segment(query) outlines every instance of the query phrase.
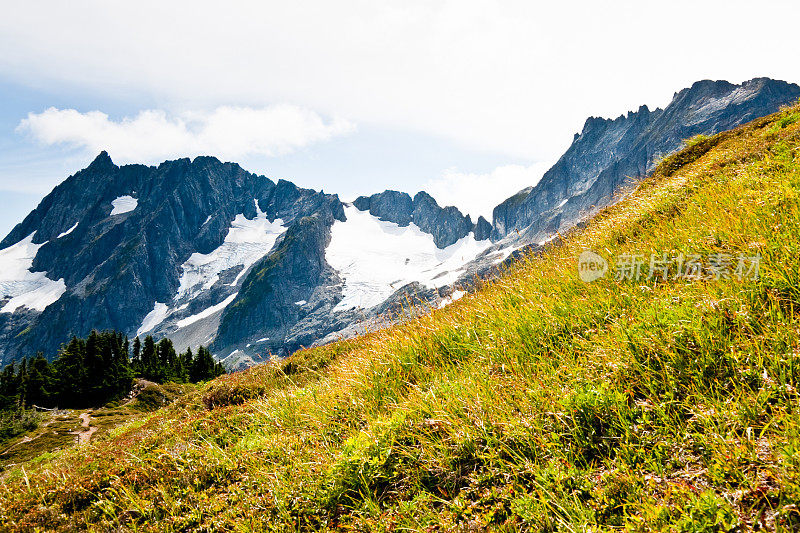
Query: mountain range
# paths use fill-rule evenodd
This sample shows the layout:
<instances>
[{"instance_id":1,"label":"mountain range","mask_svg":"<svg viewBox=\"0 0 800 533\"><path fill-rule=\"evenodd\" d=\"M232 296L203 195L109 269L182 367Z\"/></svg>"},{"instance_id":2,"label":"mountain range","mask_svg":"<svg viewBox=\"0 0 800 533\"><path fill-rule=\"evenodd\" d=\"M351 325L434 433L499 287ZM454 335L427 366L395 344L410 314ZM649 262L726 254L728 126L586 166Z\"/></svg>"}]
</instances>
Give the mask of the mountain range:
<instances>
[{"instance_id":1,"label":"mountain range","mask_svg":"<svg viewBox=\"0 0 800 533\"><path fill-rule=\"evenodd\" d=\"M644 176L657 162L696 135L711 135L768 114L800 98L800 86L760 77L737 85L722 81L701 81L677 93L667 108L651 110L645 106L615 119L589 118L567 151L536 185L523 190L496 206L491 223L482 217L475 221L454 207L441 207L430 194L387 191L344 203L337 195L303 188L284 180L274 181L212 157L167 161L157 166L116 165L105 151L89 165L60 184L0 242L0 361L7 362L43 351L50 359L72 335L86 335L91 329L114 329L132 336L170 337L179 349L204 344L231 369L254 364L272 355L285 356L300 348L377 327L414 303L442 306L462 295L473 279L514 258L518 249L537 248L616 200L627 185Z\"/></svg>"}]
</instances>

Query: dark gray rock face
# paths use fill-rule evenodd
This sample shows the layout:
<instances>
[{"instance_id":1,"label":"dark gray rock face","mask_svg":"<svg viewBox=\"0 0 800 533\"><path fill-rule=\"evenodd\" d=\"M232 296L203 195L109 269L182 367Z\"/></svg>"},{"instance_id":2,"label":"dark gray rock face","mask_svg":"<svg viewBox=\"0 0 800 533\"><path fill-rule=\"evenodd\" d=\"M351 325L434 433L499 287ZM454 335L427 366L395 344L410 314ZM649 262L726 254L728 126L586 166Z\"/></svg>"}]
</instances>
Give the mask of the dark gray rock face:
<instances>
[{"instance_id":1,"label":"dark gray rock face","mask_svg":"<svg viewBox=\"0 0 800 533\"><path fill-rule=\"evenodd\" d=\"M336 291L329 295L317 290L320 286L336 286L337 274L325 261L325 249L330 240L330 227L334 220L332 210L321 210L292 225L274 251L257 262L246 277L236 298L223 312L217 336L212 349L221 353L246 341L254 342L253 333L271 338L263 347L277 355L287 355L303 345L310 345L316 339L329 333L336 324L322 324L307 336L302 335L289 339L289 332L316 307L324 307L329 311L342 296Z\"/></svg>"},{"instance_id":2,"label":"dark gray rock face","mask_svg":"<svg viewBox=\"0 0 800 533\"><path fill-rule=\"evenodd\" d=\"M212 157L168 161L156 167L138 165L116 166L104 151L90 166L70 177L54 189L0 244L0 250L33 233L33 243L44 243L33 261L32 271L46 271L51 279L64 278L68 290L61 298L38 314L28 312L0 313L0 360L10 360L43 351L53 357L59 346L73 335L86 335L93 329L115 329L132 334L157 302L169 301L177 291L182 265L193 252L208 253L222 244L233 219L240 213L251 219L256 216L256 201L271 219L279 217L288 222L326 209L332 218L345 218L337 196L299 188L285 180L275 183L265 177L249 173L234 163L223 163ZM136 198L139 204L132 211L111 216L113 199L126 195ZM77 222L77 227L67 235L57 238Z\"/></svg>"},{"instance_id":3,"label":"dark gray rock face","mask_svg":"<svg viewBox=\"0 0 800 533\"><path fill-rule=\"evenodd\" d=\"M356 199L353 204L357 208L362 211L369 211L370 214L384 221L394 222L402 227L408 226L412 221L413 203L411 198L408 194L397 191L388 190L368 197L363 196Z\"/></svg>"},{"instance_id":4,"label":"dark gray rock face","mask_svg":"<svg viewBox=\"0 0 800 533\"><path fill-rule=\"evenodd\" d=\"M492 225L483 216L479 216L478 221L477 221L473 230L476 240L480 241L485 240L490 238L492 230Z\"/></svg>"},{"instance_id":5,"label":"dark gray rock face","mask_svg":"<svg viewBox=\"0 0 800 533\"><path fill-rule=\"evenodd\" d=\"M412 220L421 230L432 235L437 248L444 248L454 243L472 231L473 225L469 216L464 216L456 207L450 206L441 208L433 197L424 192L420 192L415 195L413 202Z\"/></svg>"},{"instance_id":6,"label":"dark gray rock face","mask_svg":"<svg viewBox=\"0 0 800 533\"><path fill-rule=\"evenodd\" d=\"M684 140L699 134L714 134L777 111L780 106L795 102L800 96L800 87L781 81L759 78L736 85L723 81L700 81L676 94L668 107L651 111L646 106L613 120L590 117L568 150L534 187L521 191L494 208L492 239L498 240L515 232L523 234L530 240L537 241L557 231L563 231L585 216L609 204L620 187L645 175L660 158L678 149Z\"/></svg>"},{"instance_id":7,"label":"dark gray rock face","mask_svg":"<svg viewBox=\"0 0 800 533\"><path fill-rule=\"evenodd\" d=\"M371 311L372 315L376 317L383 316L389 319L405 315L413 314L419 307L428 307L430 302L436 300L440 295L438 291L426 287L418 282L412 282L400 288L396 291L384 302Z\"/></svg>"},{"instance_id":8,"label":"dark gray rock face","mask_svg":"<svg viewBox=\"0 0 800 533\"><path fill-rule=\"evenodd\" d=\"M455 206L440 207L434 198L424 191L418 192L413 199L408 194L389 190L368 197L364 196L360 197L353 202L354 206L362 211L366 211L382 220L396 223L403 228L413 222L424 232L431 234L437 247L444 248L458 241L476 228L471 221L470 215L463 215ZM480 228L485 234L485 225Z\"/></svg>"}]
</instances>

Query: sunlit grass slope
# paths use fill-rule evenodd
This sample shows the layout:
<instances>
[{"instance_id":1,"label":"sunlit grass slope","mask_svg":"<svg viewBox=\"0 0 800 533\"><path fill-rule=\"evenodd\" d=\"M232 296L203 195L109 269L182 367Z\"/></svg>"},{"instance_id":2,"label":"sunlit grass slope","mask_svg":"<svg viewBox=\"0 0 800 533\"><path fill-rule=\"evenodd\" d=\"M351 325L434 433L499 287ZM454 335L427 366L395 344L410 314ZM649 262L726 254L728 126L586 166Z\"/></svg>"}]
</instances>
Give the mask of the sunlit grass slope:
<instances>
[{"instance_id":1,"label":"sunlit grass slope","mask_svg":"<svg viewBox=\"0 0 800 533\"><path fill-rule=\"evenodd\" d=\"M217 379L202 390L95 443L7 473L0 484L0 521L5 529L276 530L351 529L365 531L595 530L622 526L635 530L714 530L798 528L800 491L799 317L795 310L800 298L800 105L733 131L693 141L684 151L670 157L625 199L538 256L524 259L494 283L446 308L365 337L299 353L288 360ZM621 254L699 254L706 264L715 253L761 255L759 280L614 280L611 275L589 284L577 279L577 256L588 247L611 260Z\"/></svg>"}]
</instances>

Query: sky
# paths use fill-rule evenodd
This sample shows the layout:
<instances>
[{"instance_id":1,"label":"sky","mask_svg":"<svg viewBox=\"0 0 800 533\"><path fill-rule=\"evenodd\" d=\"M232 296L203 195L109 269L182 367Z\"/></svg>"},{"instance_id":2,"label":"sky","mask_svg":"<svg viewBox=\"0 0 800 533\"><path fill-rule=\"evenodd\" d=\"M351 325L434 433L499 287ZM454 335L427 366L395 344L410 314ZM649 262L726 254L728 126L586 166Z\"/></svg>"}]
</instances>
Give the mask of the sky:
<instances>
[{"instance_id":1,"label":"sky","mask_svg":"<svg viewBox=\"0 0 800 533\"><path fill-rule=\"evenodd\" d=\"M797 0L747 1L568 1L556 2L399 0L172 2L69 1L8 2L0 19L0 235L4 235L57 184L86 165L103 149L118 163L158 163L166 159L212 155L256 173L337 194L345 200L387 189L430 192L443 205L455 205L474 216L491 217L492 207L521 188L533 185L566 149L588 116L616 117L647 103L651 108L667 106L674 93L700 79L724 79L738 83L761 75L800 83L799 37L795 27L800 11Z\"/></svg>"}]
</instances>

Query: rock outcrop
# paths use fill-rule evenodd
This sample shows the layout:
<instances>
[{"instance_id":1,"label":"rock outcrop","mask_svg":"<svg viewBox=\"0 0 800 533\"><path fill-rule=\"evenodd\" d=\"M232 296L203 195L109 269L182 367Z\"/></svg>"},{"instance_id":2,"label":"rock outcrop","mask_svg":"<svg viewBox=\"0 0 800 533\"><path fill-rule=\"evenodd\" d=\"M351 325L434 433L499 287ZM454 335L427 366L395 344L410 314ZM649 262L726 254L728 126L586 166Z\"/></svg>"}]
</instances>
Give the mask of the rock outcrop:
<instances>
[{"instance_id":1,"label":"rock outcrop","mask_svg":"<svg viewBox=\"0 0 800 533\"><path fill-rule=\"evenodd\" d=\"M381 220L395 223L402 227L413 223L423 231L432 235L438 248L445 248L453 244L470 233L476 231L481 233L481 238L475 233L477 241L486 239L486 220L479 228L473 224L469 215L463 215L455 206L440 207L434 198L424 191L418 192L412 199L409 194L396 191L388 190L368 197L362 196L356 199L352 204L360 210L367 211Z\"/></svg>"}]
</instances>

